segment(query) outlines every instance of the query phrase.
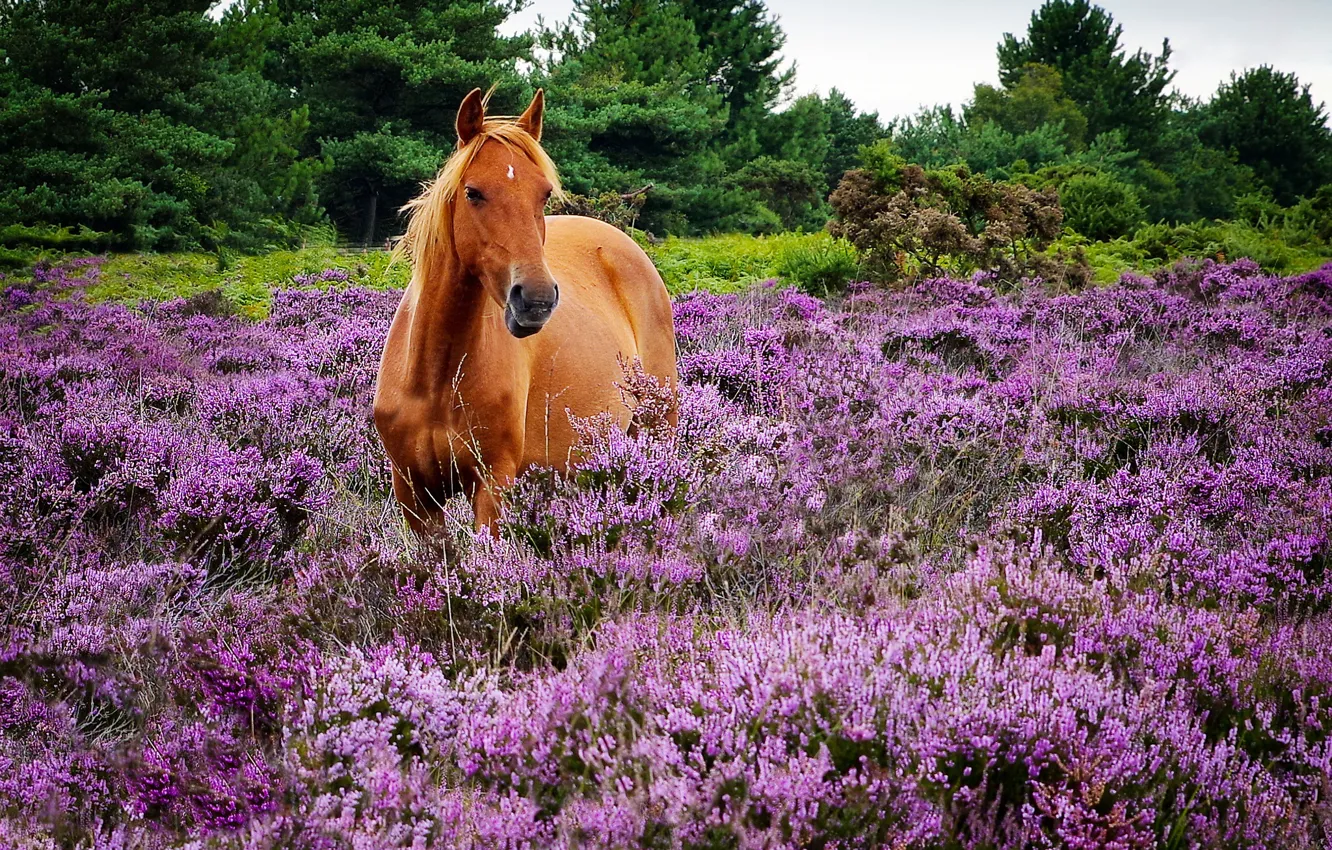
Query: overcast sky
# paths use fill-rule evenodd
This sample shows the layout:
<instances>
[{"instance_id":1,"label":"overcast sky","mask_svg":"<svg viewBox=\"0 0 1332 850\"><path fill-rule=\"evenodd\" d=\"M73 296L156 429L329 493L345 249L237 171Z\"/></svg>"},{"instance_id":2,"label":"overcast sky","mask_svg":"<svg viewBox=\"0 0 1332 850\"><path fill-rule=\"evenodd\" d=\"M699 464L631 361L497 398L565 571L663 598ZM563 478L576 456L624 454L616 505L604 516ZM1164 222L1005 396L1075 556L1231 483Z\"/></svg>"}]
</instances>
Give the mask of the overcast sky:
<instances>
[{"instance_id":1,"label":"overcast sky","mask_svg":"<svg viewBox=\"0 0 1332 850\"><path fill-rule=\"evenodd\" d=\"M947 103L958 105L970 98L975 82L997 83L996 47L1004 32L1024 34L1032 11L1040 5L1040 0L766 0L788 38L784 55L797 63L796 93L840 88L863 110L877 110L884 119L915 112L920 106ZM1310 84L1314 102L1332 101L1332 0L1102 0L1101 4L1123 28L1122 42L1131 52L1140 48L1159 54L1162 40L1168 36L1173 50L1170 67L1177 72L1174 84L1179 91L1197 97L1209 97L1232 71L1267 63ZM568 18L573 0L534 0L531 6L504 24L506 33L531 28L539 14L549 22Z\"/></svg>"}]
</instances>

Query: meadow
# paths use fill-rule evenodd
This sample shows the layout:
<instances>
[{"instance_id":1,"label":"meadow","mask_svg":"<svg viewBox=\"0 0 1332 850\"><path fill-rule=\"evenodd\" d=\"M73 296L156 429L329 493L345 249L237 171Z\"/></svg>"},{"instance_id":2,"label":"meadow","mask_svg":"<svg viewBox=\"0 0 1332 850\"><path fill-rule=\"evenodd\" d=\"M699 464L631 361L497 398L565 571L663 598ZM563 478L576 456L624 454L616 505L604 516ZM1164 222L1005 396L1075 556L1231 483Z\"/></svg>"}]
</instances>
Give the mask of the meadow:
<instances>
[{"instance_id":1,"label":"meadow","mask_svg":"<svg viewBox=\"0 0 1332 850\"><path fill-rule=\"evenodd\" d=\"M451 505L448 533L424 542L403 531L370 415L370 393L400 274L377 255L269 255L223 270L188 257L93 257L38 264L0 278L0 710L0 845L17 848L874 847L921 848L1317 848L1332 835L1332 265L1293 276L1268 275L1251 261L1185 263L1076 292L945 277L890 289L855 283L825 300L770 278L838 267L837 245L818 235L768 253L717 243L714 265L671 264L671 241L653 251L673 289L682 376L680 428L659 427L663 390L629 367L622 396L645 426L634 438L583 422L589 462L569 479L531 476L512 494L499 540L472 535L467 504Z\"/></svg>"}]
</instances>

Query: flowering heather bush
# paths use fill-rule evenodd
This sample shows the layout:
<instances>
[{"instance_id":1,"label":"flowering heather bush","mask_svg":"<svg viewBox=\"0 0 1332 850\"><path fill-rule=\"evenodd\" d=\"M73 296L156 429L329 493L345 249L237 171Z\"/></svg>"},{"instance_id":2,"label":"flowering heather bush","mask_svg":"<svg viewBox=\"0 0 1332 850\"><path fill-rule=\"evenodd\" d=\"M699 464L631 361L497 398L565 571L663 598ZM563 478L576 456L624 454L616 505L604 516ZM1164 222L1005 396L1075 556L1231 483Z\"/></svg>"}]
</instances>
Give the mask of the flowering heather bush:
<instances>
[{"instance_id":1,"label":"flowering heather bush","mask_svg":"<svg viewBox=\"0 0 1332 850\"><path fill-rule=\"evenodd\" d=\"M472 536L466 503L448 504L449 532L428 542L404 534L369 415L376 356L397 296L350 289L276 292L267 320L243 320L218 296L125 306L87 301L101 266L92 259L0 281L0 742L0 846L26 848L281 848L498 847L1319 848L1332 838L1332 268L1283 280L1247 264L1189 266L1067 296L1028 286L999 297L985 278L929 280L893 294L854 284L837 304L768 285L741 295L690 294L675 304L682 376L679 428L662 428L663 390L628 362L621 393L637 424L627 436L595 418L581 423L583 463L572 476L530 475L511 492L499 539Z\"/></svg>"}]
</instances>

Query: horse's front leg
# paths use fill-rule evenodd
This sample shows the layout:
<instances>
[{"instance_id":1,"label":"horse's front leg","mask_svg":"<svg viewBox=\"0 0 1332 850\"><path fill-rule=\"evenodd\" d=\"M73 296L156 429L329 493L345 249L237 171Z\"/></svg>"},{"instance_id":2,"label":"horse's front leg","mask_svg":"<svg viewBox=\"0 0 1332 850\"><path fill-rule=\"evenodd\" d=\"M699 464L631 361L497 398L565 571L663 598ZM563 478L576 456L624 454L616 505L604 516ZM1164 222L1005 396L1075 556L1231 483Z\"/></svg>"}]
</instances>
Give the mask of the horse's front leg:
<instances>
[{"instance_id":1,"label":"horse's front leg","mask_svg":"<svg viewBox=\"0 0 1332 850\"><path fill-rule=\"evenodd\" d=\"M395 464L391 464L392 487L395 498L409 527L415 534L422 535L426 533L427 527L416 491L406 475L401 472Z\"/></svg>"},{"instance_id":2,"label":"horse's front leg","mask_svg":"<svg viewBox=\"0 0 1332 850\"><path fill-rule=\"evenodd\" d=\"M485 475L480 476L472 500L474 510L476 531L488 530L493 537L499 537L499 518L503 508L503 494L512 484L516 475L516 463L500 463L492 465Z\"/></svg>"}]
</instances>

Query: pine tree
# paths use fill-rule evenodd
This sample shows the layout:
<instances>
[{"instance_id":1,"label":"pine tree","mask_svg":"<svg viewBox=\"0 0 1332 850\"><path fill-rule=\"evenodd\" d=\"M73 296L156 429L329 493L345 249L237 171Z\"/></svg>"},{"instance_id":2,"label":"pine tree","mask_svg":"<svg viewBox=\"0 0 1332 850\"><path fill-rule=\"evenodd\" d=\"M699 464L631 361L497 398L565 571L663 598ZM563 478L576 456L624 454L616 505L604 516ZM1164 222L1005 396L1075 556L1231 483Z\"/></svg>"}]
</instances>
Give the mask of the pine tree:
<instances>
[{"instance_id":1,"label":"pine tree","mask_svg":"<svg viewBox=\"0 0 1332 850\"><path fill-rule=\"evenodd\" d=\"M517 4L500 0L273 0L265 8L278 22L275 53L267 71L272 79L296 93L296 102L308 109L311 130L304 149L308 155L326 157L332 165L320 182L320 194L334 220L344 233L355 234L368 244L377 244L398 228L392 213L418 192L420 182L429 179L455 144L454 119L460 101L472 88L497 86L491 111L514 111L529 90L516 71L516 61L530 54L530 37L501 37L496 29L517 8Z\"/></svg>"},{"instance_id":2,"label":"pine tree","mask_svg":"<svg viewBox=\"0 0 1332 850\"><path fill-rule=\"evenodd\" d=\"M715 149L728 116L723 97L707 80L708 64L693 25L683 14L678 4L661 0L577 0L573 19L543 33L543 43L552 54L537 76L547 90L545 144L559 166L568 190L585 194L634 190L653 184L640 220L641 226L658 233L680 233L726 227L726 217L737 212L737 198L725 186L725 169Z\"/></svg>"},{"instance_id":3,"label":"pine tree","mask_svg":"<svg viewBox=\"0 0 1332 850\"><path fill-rule=\"evenodd\" d=\"M1159 57L1140 51L1128 56L1121 46L1122 29L1105 10L1085 0L1049 0L1032 15L1025 40L1006 33L998 49L1001 83L1011 91L1021 85L1032 63L1052 67L1060 71L1063 90L1086 118L1088 139L1113 130L1123 131L1130 146L1146 153L1153 152L1159 143L1159 133L1169 114L1167 87L1174 75L1167 67L1171 52L1168 40L1164 42Z\"/></svg>"},{"instance_id":4,"label":"pine tree","mask_svg":"<svg viewBox=\"0 0 1332 850\"><path fill-rule=\"evenodd\" d=\"M243 9L221 24L207 16L211 0L2 0L0 10L0 221L86 228L114 234L114 244L130 247L185 247L224 239L230 244L261 243L265 221L277 217L314 218L315 206L309 183L314 164L302 162L293 147L305 130L303 115L283 110L279 92L263 80L253 59L262 52L262 32L245 30Z\"/></svg>"},{"instance_id":5,"label":"pine tree","mask_svg":"<svg viewBox=\"0 0 1332 850\"><path fill-rule=\"evenodd\" d=\"M887 135L887 129L881 124L877 112L859 112L852 101L836 87L829 91L825 101L829 124L829 147L824 164L824 173L827 186L831 189L836 187L846 172L859 166L861 148L872 144Z\"/></svg>"},{"instance_id":6,"label":"pine tree","mask_svg":"<svg viewBox=\"0 0 1332 850\"><path fill-rule=\"evenodd\" d=\"M728 128L733 135L763 117L786 94L794 80L794 68L780 70L786 37L775 19L771 19L763 0L679 0L683 15L693 23L707 66L707 77L722 94L728 107Z\"/></svg>"},{"instance_id":7,"label":"pine tree","mask_svg":"<svg viewBox=\"0 0 1332 850\"><path fill-rule=\"evenodd\" d=\"M1231 77L1230 82L1222 85L1213 99L1202 110L1201 138L1210 145L1223 151L1234 151L1239 163L1253 169L1258 180L1270 188L1278 202L1291 205L1299 196L1311 197L1321 185L1332 182L1332 134L1323 104L1314 104L1307 85L1301 85L1295 75L1282 73L1268 66L1262 66Z\"/></svg>"}]
</instances>

